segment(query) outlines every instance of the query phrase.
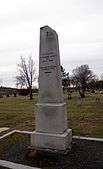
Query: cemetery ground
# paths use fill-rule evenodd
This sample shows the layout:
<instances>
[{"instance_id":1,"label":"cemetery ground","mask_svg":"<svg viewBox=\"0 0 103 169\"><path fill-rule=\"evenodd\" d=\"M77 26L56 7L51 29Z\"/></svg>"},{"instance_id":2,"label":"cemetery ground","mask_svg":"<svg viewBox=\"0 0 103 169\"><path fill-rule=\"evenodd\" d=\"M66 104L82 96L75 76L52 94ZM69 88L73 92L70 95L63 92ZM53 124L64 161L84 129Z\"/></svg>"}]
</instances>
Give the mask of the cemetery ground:
<instances>
[{"instance_id":1,"label":"cemetery ground","mask_svg":"<svg viewBox=\"0 0 103 169\"><path fill-rule=\"evenodd\" d=\"M28 148L30 145L30 134L16 133L15 133L7 137L2 140L0 140L0 159L9 161L33 167L36 167L44 169L102 169L103 167L103 142L92 141L77 139L73 139L72 144L72 149L65 155L56 153L41 151L36 151L32 149L31 150ZM0 168L1 169L2 169L2 167Z\"/></svg>"},{"instance_id":2,"label":"cemetery ground","mask_svg":"<svg viewBox=\"0 0 103 169\"><path fill-rule=\"evenodd\" d=\"M65 99L67 103L68 123L69 128L72 128L73 130L73 135L78 135L92 137L98 137L103 138L103 96L101 93L99 96L96 94L90 94L88 93L84 99L80 101L79 105L77 99L77 97L78 93L73 93L72 95L72 99L70 100L67 99L67 95L65 93ZM37 95L35 95L33 100L29 100L29 98L27 97L22 97L20 96L16 97L0 98L0 127L8 127L10 128L9 131L14 129L23 130L33 131L35 128L35 116L37 99ZM100 97L100 102L96 101L96 98ZM4 133L0 133L0 134L4 134L5 132Z\"/></svg>"},{"instance_id":3,"label":"cemetery ground","mask_svg":"<svg viewBox=\"0 0 103 169\"><path fill-rule=\"evenodd\" d=\"M73 139L71 151L67 155L47 153L39 151L37 152L27 148L30 146L30 134L17 133L13 133L7 137L0 140L0 159L14 162L30 166L43 168L44 169L69 169L67 168L74 169L83 169L81 168L90 169L103 169L103 142L90 141L86 140L77 139ZM72 93L72 99L70 100L67 99L67 94L65 94L65 99L67 103L68 121L69 128L73 128L73 135L78 135L92 137L96 137L103 138L103 96L99 95L100 101L98 101L98 94L87 94L85 98L79 102L77 98L77 93ZM16 97L0 98L0 127L8 127L12 130L15 129L31 131L35 130L35 123L34 123L36 108L37 98L37 94L32 101L27 97ZM5 133L4 131L1 135Z\"/></svg>"}]
</instances>

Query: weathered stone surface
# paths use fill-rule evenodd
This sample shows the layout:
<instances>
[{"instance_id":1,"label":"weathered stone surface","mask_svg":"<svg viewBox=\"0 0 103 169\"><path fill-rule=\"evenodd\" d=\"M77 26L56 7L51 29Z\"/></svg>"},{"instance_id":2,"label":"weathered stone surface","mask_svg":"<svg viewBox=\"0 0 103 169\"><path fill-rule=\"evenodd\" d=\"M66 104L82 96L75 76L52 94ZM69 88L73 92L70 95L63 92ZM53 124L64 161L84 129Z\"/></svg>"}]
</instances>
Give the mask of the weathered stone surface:
<instances>
[{"instance_id":1,"label":"weathered stone surface","mask_svg":"<svg viewBox=\"0 0 103 169\"><path fill-rule=\"evenodd\" d=\"M39 133L41 132L36 132L32 133L31 145L35 147L36 148L40 149L44 149L49 150L49 149L53 151L54 150L58 152L59 151L63 151L64 153L66 149L67 150L71 147L72 137L72 131L73 130L69 129L64 132L65 133L59 134L43 133L44 132Z\"/></svg>"},{"instance_id":2,"label":"weathered stone surface","mask_svg":"<svg viewBox=\"0 0 103 169\"><path fill-rule=\"evenodd\" d=\"M57 33L54 30L47 26L40 28L40 46L39 67L39 93L38 102L37 107L38 105L38 110L36 114L36 122L35 120L36 126L36 133L32 134L31 137L31 145L38 148L49 149L65 150L68 148L68 144L70 144L72 139L72 132L71 130L67 130L67 116L66 105L64 101L63 94L62 85L61 72L61 68L59 52L59 46Z\"/></svg>"},{"instance_id":3,"label":"weathered stone surface","mask_svg":"<svg viewBox=\"0 0 103 169\"><path fill-rule=\"evenodd\" d=\"M52 103L53 104L46 103L42 103L44 104L38 104L38 112L36 116L36 131L42 132L53 133L62 134L67 128L67 119L66 104L64 103L54 103L56 104Z\"/></svg>"},{"instance_id":4,"label":"weathered stone surface","mask_svg":"<svg viewBox=\"0 0 103 169\"><path fill-rule=\"evenodd\" d=\"M9 128L7 127L0 127L0 133L4 131L9 130Z\"/></svg>"},{"instance_id":5,"label":"weathered stone surface","mask_svg":"<svg viewBox=\"0 0 103 169\"><path fill-rule=\"evenodd\" d=\"M60 58L59 53L58 37L55 31L54 30L47 26L40 28L40 50L39 67L39 98L38 102L41 103L59 103L64 102L63 97L62 85L61 76Z\"/></svg>"},{"instance_id":6,"label":"weathered stone surface","mask_svg":"<svg viewBox=\"0 0 103 169\"><path fill-rule=\"evenodd\" d=\"M10 161L0 160L0 168L5 167L12 169L39 169L41 168L32 167L25 165L20 164L11 162Z\"/></svg>"}]
</instances>

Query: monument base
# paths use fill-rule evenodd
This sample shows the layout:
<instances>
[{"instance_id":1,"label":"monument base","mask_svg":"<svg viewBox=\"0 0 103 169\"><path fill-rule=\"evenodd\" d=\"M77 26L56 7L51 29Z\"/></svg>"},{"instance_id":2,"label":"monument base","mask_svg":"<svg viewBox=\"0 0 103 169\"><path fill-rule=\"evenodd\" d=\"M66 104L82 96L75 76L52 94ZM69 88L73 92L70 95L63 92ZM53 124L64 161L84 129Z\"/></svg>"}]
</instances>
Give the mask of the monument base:
<instances>
[{"instance_id":1,"label":"monument base","mask_svg":"<svg viewBox=\"0 0 103 169\"><path fill-rule=\"evenodd\" d=\"M58 152L65 154L69 151L71 147L72 137L72 131L71 129L67 129L63 134L53 134L45 133L37 132L33 132L31 135L31 145L34 149L38 150L49 151L57 153L60 153Z\"/></svg>"}]
</instances>

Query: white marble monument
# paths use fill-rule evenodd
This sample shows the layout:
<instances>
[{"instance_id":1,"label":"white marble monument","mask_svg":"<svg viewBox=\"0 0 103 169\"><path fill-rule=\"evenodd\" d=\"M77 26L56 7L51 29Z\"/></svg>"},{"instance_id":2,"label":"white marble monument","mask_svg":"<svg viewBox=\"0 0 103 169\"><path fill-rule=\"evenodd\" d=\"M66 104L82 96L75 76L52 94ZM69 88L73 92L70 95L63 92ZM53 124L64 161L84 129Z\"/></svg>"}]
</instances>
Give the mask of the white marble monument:
<instances>
[{"instance_id":1,"label":"white marble monument","mask_svg":"<svg viewBox=\"0 0 103 169\"><path fill-rule=\"evenodd\" d=\"M71 146L72 136L72 130L68 129L67 122L67 116L66 105L64 101L63 94L62 86L61 71L60 60L59 49L58 38L57 34L53 29L48 26L45 26L40 28L40 43L39 64L39 91L38 102L37 107L38 105L38 110L36 114L36 122L35 120L36 126L36 130L31 136L31 146L32 146L37 149L41 149L49 151L59 152L60 151L66 153Z\"/></svg>"}]
</instances>

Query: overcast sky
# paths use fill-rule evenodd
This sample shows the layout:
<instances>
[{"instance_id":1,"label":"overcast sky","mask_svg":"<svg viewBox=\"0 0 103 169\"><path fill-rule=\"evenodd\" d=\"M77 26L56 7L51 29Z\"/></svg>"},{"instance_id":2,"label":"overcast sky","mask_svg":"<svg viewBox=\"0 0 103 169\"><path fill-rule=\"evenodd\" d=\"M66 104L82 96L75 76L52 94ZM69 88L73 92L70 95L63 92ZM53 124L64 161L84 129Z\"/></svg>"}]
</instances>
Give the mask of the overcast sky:
<instances>
[{"instance_id":1,"label":"overcast sky","mask_svg":"<svg viewBox=\"0 0 103 169\"><path fill-rule=\"evenodd\" d=\"M31 55L34 57L36 66L38 69L39 47L39 30L41 26L48 25L54 29L55 29L58 34L59 38L60 53L62 65L66 68L67 71L71 72L74 67L84 64L88 64L93 71L99 75L103 73L103 0L0 0L0 82L7 86L15 86L14 81L14 77L18 71L16 66L18 62L21 55L26 56Z\"/></svg>"}]
</instances>

